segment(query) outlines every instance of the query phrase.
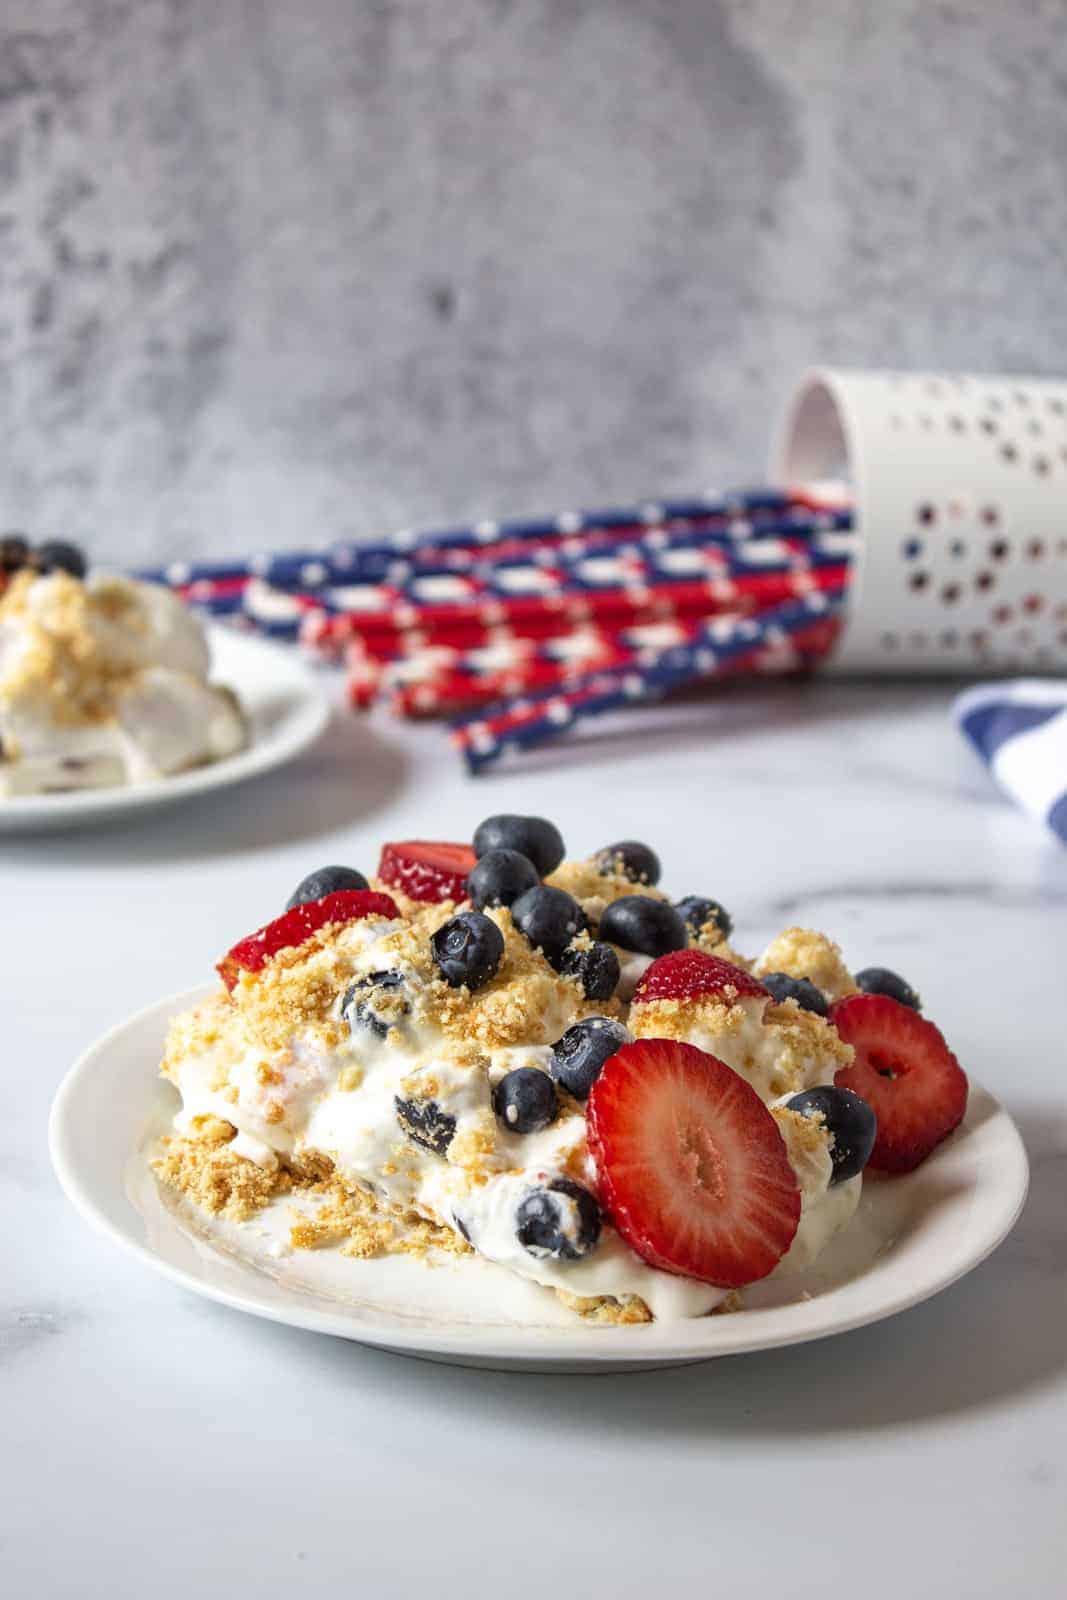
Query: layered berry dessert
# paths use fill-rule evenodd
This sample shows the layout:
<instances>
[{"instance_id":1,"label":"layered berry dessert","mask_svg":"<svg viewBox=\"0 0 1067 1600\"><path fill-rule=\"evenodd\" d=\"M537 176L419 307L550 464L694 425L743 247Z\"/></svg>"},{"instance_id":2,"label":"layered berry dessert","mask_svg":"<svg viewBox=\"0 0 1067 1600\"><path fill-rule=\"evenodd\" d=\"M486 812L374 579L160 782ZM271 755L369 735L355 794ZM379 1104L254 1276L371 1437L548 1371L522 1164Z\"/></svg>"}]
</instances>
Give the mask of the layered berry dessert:
<instances>
[{"instance_id":1,"label":"layered berry dessert","mask_svg":"<svg viewBox=\"0 0 1067 1600\"><path fill-rule=\"evenodd\" d=\"M287 1249L333 1246L358 1259L399 1251L446 1267L457 1256L479 1257L554 1293L583 1318L611 1324L696 1316L735 1307L746 1284L808 1266L855 1215L866 1170L910 1172L961 1123L968 1080L909 984L884 968L851 973L827 936L790 927L754 961L734 949L731 918L716 899L694 894L673 903L659 887L660 863L649 846L624 840L581 860L566 860L559 830L542 818L497 815L482 823L471 845L414 841L386 844L373 881L351 867L327 866L302 881L279 916L233 946L218 964L220 990L172 1024L161 1071L181 1095L181 1108L154 1161L159 1180L205 1211L250 1224L264 1206L293 1206Z\"/></svg>"},{"instance_id":2,"label":"layered berry dessert","mask_svg":"<svg viewBox=\"0 0 1067 1600\"><path fill-rule=\"evenodd\" d=\"M232 692L209 682L209 651L202 624L167 588L120 577L87 574L85 558L78 547L59 541L33 548L18 536L0 540L0 797L104 788L146 782L220 759L241 749L247 741L244 717Z\"/></svg>"}]
</instances>

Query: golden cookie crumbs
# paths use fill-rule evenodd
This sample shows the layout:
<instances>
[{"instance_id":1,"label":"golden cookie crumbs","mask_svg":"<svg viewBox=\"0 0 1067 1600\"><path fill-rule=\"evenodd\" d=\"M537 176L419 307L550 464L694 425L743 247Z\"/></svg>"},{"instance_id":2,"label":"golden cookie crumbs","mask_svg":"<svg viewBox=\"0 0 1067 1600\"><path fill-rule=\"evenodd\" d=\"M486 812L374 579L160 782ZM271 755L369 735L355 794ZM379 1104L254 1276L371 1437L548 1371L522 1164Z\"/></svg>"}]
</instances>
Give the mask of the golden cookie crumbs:
<instances>
[{"instance_id":1,"label":"golden cookie crumbs","mask_svg":"<svg viewBox=\"0 0 1067 1600\"><path fill-rule=\"evenodd\" d=\"M340 1244L342 1254L362 1259L371 1259L382 1254L399 1253L425 1258L432 1250L454 1255L472 1254L471 1247L454 1229L431 1221L408 1209L386 1208L366 1190L346 1184L337 1176L315 1190L326 1198L312 1217L299 1216L290 1229L290 1241L294 1248L311 1249Z\"/></svg>"},{"instance_id":2,"label":"golden cookie crumbs","mask_svg":"<svg viewBox=\"0 0 1067 1600\"><path fill-rule=\"evenodd\" d=\"M0 700L19 696L37 701L55 723L66 726L92 725L112 719L116 696L139 668L138 636L144 629L135 586L124 578L98 580L91 585L60 571L42 578L28 570L18 573L0 597L0 618L18 617L27 640L0 679ZM92 624L98 619L110 625L105 639ZM129 639L130 648L123 649L123 634Z\"/></svg>"},{"instance_id":3,"label":"golden cookie crumbs","mask_svg":"<svg viewBox=\"0 0 1067 1600\"><path fill-rule=\"evenodd\" d=\"M602 872L593 859L577 861L566 860L544 880L549 885L563 889L581 903L588 901L598 902L601 907L625 896L644 895L662 901L667 896L655 886L633 882L620 872Z\"/></svg>"},{"instance_id":4,"label":"golden cookie crumbs","mask_svg":"<svg viewBox=\"0 0 1067 1600\"><path fill-rule=\"evenodd\" d=\"M785 1106L771 1106L771 1114L780 1127L788 1127L790 1131L790 1146L816 1156L827 1148L828 1138L822 1114L806 1115Z\"/></svg>"},{"instance_id":5,"label":"golden cookie crumbs","mask_svg":"<svg viewBox=\"0 0 1067 1600\"><path fill-rule=\"evenodd\" d=\"M152 1163L153 1171L162 1183L182 1193L207 1212L235 1221L244 1221L291 1187L291 1175L281 1165L269 1170L229 1151L226 1144L202 1137L171 1137L163 1140L161 1153Z\"/></svg>"},{"instance_id":6,"label":"golden cookie crumbs","mask_svg":"<svg viewBox=\"0 0 1067 1600\"><path fill-rule=\"evenodd\" d=\"M652 1313L644 1300L637 1295L611 1296L578 1296L558 1288L554 1291L560 1301L584 1320L597 1325L611 1325L615 1326L645 1324L653 1321Z\"/></svg>"},{"instance_id":7,"label":"golden cookie crumbs","mask_svg":"<svg viewBox=\"0 0 1067 1600\"><path fill-rule=\"evenodd\" d=\"M637 1038L665 1038L686 1041L697 1024L718 1038L725 1038L738 1033L749 1023L749 1015L743 1005L709 998L701 1000L665 998L641 1002L631 1008L629 1027Z\"/></svg>"},{"instance_id":8,"label":"golden cookie crumbs","mask_svg":"<svg viewBox=\"0 0 1067 1600\"><path fill-rule=\"evenodd\" d=\"M338 1080L338 1087L345 1092L352 1092L362 1084L364 1077L364 1072L361 1066L354 1064L350 1064L341 1069Z\"/></svg>"},{"instance_id":9,"label":"golden cookie crumbs","mask_svg":"<svg viewBox=\"0 0 1067 1600\"><path fill-rule=\"evenodd\" d=\"M845 965L839 946L825 935L809 929L793 926L785 930L775 938L760 957L755 969L757 975L780 971L796 978L807 977L832 1001L857 992L855 981Z\"/></svg>"},{"instance_id":10,"label":"golden cookie crumbs","mask_svg":"<svg viewBox=\"0 0 1067 1600\"><path fill-rule=\"evenodd\" d=\"M176 1082L178 1069L181 1064L218 1046L222 1057L218 1070L218 1080L212 1083L212 1088L220 1088L226 1083L226 1060L235 1061L240 1053L230 1036L227 1025L232 1020L233 1007L226 990L221 990L198 1006L173 1018L169 1026L161 1069L162 1075Z\"/></svg>"},{"instance_id":11,"label":"golden cookie crumbs","mask_svg":"<svg viewBox=\"0 0 1067 1600\"><path fill-rule=\"evenodd\" d=\"M254 1037L268 1050L284 1051L295 1033L309 1034L325 1050L334 1049L347 1035L347 1026L334 1014L336 1002L350 980L351 929L389 919L367 918L356 924L327 924L301 945L280 950L259 972L243 972L231 994Z\"/></svg>"}]
</instances>

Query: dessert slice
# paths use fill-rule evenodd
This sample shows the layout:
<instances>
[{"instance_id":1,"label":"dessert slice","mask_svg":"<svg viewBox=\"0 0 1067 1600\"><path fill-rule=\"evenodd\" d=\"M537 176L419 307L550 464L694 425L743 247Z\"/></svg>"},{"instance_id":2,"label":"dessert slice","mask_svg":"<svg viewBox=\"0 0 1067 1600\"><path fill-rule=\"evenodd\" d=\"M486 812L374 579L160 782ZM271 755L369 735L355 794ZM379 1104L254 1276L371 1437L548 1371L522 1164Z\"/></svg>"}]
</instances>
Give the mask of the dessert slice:
<instances>
[{"instance_id":1,"label":"dessert slice","mask_svg":"<svg viewBox=\"0 0 1067 1600\"><path fill-rule=\"evenodd\" d=\"M27 549L23 566L7 577L0 599L0 794L22 794L115 786L154 780L229 756L248 742L245 721L232 692L209 683L209 651L202 625L171 592L160 586L100 575L84 576L68 555L66 566L42 570L41 553Z\"/></svg>"},{"instance_id":2,"label":"dessert slice","mask_svg":"<svg viewBox=\"0 0 1067 1600\"><path fill-rule=\"evenodd\" d=\"M554 1294L586 1320L618 1323L691 1316L732 1307L745 1284L807 1267L854 1216L868 1160L887 1168L919 1160L963 1115L957 1066L918 1012L882 993L859 994L836 946L822 935L791 928L770 946L754 972L725 945L731 921L716 901L674 907L658 887L659 863L647 847L628 839L578 863L561 862L559 832L542 818L491 817L471 844L417 840L384 846L377 880L337 864L308 874L277 918L235 944L218 965L225 987L208 1003L174 1022L163 1069L183 1097L172 1137L159 1158L159 1177L201 1206L234 1216L301 1190L304 1210L291 1224L294 1249L333 1244L355 1258L399 1250L446 1260L481 1258Z\"/></svg>"}]
</instances>

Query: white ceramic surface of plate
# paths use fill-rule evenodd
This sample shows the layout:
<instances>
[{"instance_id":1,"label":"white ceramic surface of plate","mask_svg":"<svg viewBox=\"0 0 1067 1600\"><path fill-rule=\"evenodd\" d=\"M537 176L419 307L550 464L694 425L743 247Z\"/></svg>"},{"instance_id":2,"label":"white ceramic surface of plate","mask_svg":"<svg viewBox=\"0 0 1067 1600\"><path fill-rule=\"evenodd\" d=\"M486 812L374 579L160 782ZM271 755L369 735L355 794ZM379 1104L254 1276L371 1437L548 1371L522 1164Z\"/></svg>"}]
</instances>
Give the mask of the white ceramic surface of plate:
<instances>
[{"instance_id":1,"label":"white ceramic surface of plate","mask_svg":"<svg viewBox=\"0 0 1067 1600\"><path fill-rule=\"evenodd\" d=\"M0 798L0 833L80 827L153 806L173 804L183 799L244 781L292 760L321 734L330 719L329 705L311 670L295 650L217 626L208 628L212 657L212 680L235 690L248 720L251 735L247 748L230 757L153 783L72 793Z\"/></svg>"},{"instance_id":2,"label":"white ceramic surface of plate","mask_svg":"<svg viewBox=\"0 0 1067 1600\"><path fill-rule=\"evenodd\" d=\"M1023 1144L1011 1119L990 1094L973 1085L966 1123L916 1173L897 1179L868 1179L855 1221L806 1273L763 1282L745 1292L745 1310L723 1316L630 1327L594 1327L578 1321L549 1295L476 1258L434 1267L402 1256L362 1263L329 1250L275 1254L289 1204L238 1228L207 1227L164 1198L149 1170L149 1150L177 1106L177 1096L157 1075L168 1019L210 991L199 989L157 1003L117 1027L86 1052L62 1084L52 1110L50 1138L54 1168L71 1201L89 1222L150 1266L192 1291L252 1314L409 1355L487 1367L551 1371L616 1371L680 1364L821 1338L891 1316L939 1292L981 1262L1011 1230L1025 1199L1029 1172Z\"/></svg>"}]
</instances>

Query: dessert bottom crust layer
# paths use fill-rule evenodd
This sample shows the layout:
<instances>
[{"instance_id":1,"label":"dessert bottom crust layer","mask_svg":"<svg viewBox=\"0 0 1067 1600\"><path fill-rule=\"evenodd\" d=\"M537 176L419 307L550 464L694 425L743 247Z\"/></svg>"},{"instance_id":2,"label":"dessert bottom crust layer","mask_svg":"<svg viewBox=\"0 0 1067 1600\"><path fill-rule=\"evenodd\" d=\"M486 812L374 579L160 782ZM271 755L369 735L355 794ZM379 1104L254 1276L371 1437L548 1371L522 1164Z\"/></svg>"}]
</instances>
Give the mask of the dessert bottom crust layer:
<instances>
[{"instance_id":1,"label":"dessert bottom crust layer","mask_svg":"<svg viewBox=\"0 0 1067 1600\"><path fill-rule=\"evenodd\" d=\"M365 1260L388 1254L402 1254L423 1259L433 1255L466 1256L474 1251L454 1229L430 1221L412 1211L390 1208L367 1189L343 1180L330 1157L320 1152L304 1152L298 1159L288 1158L268 1170L230 1148L237 1130L221 1119L205 1116L189 1134L165 1136L152 1166L158 1180L210 1215L241 1223L285 1195L301 1193L316 1197L314 1217L294 1213L288 1241L295 1251L337 1247L342 1255ZM577 1296L556 1289L557 1298L584 1321L599 1325L631 1325L653 1321L648 1305L639 1296ZM711 1315L739 1309L739 1297L732 1293Z\"/></svg>"}]
</instances>

